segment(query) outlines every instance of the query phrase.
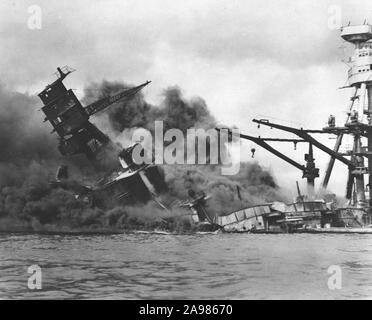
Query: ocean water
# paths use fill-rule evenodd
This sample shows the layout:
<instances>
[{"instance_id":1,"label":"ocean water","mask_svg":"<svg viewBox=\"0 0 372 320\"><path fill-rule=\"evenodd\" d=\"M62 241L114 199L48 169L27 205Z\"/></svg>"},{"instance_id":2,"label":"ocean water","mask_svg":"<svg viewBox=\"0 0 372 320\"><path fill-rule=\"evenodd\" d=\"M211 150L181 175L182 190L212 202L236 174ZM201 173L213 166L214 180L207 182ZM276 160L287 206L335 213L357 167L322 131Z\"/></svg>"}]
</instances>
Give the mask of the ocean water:
<instances>
[{"instance_id":1,"label":"ocean water","mask_svg":"<svg viewBox=\"0 0 372 320\"><path fill-rule=\"evenodd\" d=\"M204 299L372 299L372 235L335 235L291 234L269 235L237 234L206 234L184 235L150 234L90 235L52 235L0 234L0 299ZM30 275L27 271L30 265L37 265L41 267L42 277L42 290L30 290L27 285ZM331 290L328 284L331 274L328 273L330 266L339 266L341 271L341 288Z\"/></svg>"}]
</instances>

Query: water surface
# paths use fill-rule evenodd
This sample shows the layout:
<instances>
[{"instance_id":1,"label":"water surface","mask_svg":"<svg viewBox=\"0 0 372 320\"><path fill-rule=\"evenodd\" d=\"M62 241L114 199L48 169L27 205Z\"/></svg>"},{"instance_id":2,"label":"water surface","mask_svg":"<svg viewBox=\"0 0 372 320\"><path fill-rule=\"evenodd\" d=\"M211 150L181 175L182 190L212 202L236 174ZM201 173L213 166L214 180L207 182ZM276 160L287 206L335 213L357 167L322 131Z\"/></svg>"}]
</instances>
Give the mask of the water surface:
<instances>
[{"instance_id":1,"label":"water surface","mask_svg":"<svg viewBox=\"0 0 372 320\"><path fill-rule=\"evenodd\" d=\"M74 236L66 235L0 234L0 299L7 299L205 299L368 299L372 299L372 235L315 235L311 234L281 235L228 234L184 235L135 234ZM42 268L42 290L37 291L28 289L27 282L29 275L26 269L35 263ZM331 265L339 265L342 271L342 290L330 290L327 285L330 275L326 272Z\"/></svg>"}]
</instances>

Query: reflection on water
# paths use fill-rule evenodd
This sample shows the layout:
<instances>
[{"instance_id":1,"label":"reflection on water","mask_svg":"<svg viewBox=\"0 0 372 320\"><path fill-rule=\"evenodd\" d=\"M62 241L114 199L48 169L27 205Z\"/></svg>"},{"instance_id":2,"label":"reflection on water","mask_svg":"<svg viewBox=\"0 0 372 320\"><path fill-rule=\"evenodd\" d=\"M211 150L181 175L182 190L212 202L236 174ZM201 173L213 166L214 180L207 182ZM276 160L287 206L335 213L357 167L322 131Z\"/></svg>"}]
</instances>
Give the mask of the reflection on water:
<instances>
[{"instance_id":1,"label":"reflection on water","mask_svg":"<svg viewBox=\"0 0 372 320\"><path fill-rule=\"evenodd\" d=\"M62 235L17 235L1 234L0 239L0 298L56 299L266 299L288 298L293 299L329 299L348 298L361 299L372 298L372 235L261 235L239 234L195 235L175 235L137 234L80 236ZM27 268L35 263L42 268L42 290L32 291L27 288ZM326 284L330 275L326 272L331 265L339 265L342 269L342 290L330 290Z\"/></svg>"}]
</instances>

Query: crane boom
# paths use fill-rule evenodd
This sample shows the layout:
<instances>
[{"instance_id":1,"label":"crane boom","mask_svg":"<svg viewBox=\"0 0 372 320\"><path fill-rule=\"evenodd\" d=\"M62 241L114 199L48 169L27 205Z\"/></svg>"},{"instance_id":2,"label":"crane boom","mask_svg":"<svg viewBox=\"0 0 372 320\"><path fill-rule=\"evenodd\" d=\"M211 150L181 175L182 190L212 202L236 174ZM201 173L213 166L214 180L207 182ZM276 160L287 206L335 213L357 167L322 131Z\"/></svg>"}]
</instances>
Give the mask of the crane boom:
<instances>
[{"instance_id":1,"label":"crane boom","mask_svg":"<svg viewBox=\"0 0 372 320\"><path fill-rule=\"evenodd\" d=\"M85 110L89 117L90 116L103 110L112 104L117 102L120 100L124 99L128 100L130 99L137 93L150 83L152 81L148 81L136 87L135 87L127 89L124 90L115 95L103 98L85 107Z\"/></svg>"},{"instance_id":2,"label":"crane boom","mask_svg":"<svg viewBox=\"0 0 372 320\"><path fill-rule=\"evenodd\" d=\"M240 137L254 142L273 154L302 171L303 175L303 178L306 178L308 183L310 193L313 192L315 178L319 177L319 169L315 167L315 164L313 156L313 150L312 145L313 144L309 143L309 153L305 155L306 166L302 165L278 151L264 141L281 141L298 143L299 142L308 142L304 140L288 139L280 139L262 138L258 137L258 138L240 134Z\"/></svg>"},{"instance_id":3,"label":"crane boom","mask_svg":"<svg viewBox=\"0 0 372 320\"><path fill-rule=\"evenodd\" d=\"M259 137L255 137L243 134L234 134L234 135L243 139L251 141L262 147L295 167L304 172L306 169L306 167L298 163L292 159L286 156L280 152L275 149L265 142L265 140L271 141L275 141L296 142L304 142L303 140L289 139L275 139L267 138L267 139ZM220 132L220 128L216 128L217 131ZM229 130L229 134L233 134L231 130Z\"/></svg>"},{"instance_id":4,"label":"crane boom","mask_svg":"<svg viewBox=\"0 0 372 320\"><path fill-rule=\"evenodd\" d=\"M315 167L315 164L313 156L313 150L312 145L313 144L309 143L309 153L305 155L306 166L302 165L270 146L266 141L291 142L296 144L302 142L309 142L305 140L293 139L267 138L255 137L243 134L234 134L236 136L242 139L249 140L260 146L303 172L303 178L306 178L309 188L310 192L313 192L315 178L319 177L319 169ZM233 135L232 131L229 129L228 131L230 135ZM217 131L220 132L220 128L216 128Z\"/></svg>"},{"instance_id":5,"label":"crane boom","mask_svg":"<svg viewBox=\"0 0 372 320\"><path fill-rule=\"evenodd\" d=\"M315 132L315 130L308 130L298 129L277 124L270 122L266 120L257 120L255 119L252 121L261 125L265 125L274 128L292 133L298 136L307 141L318 148L331 156L336 159L345 164L350 168L355 168L355 164L351 161L345 158L338 153L331 149L327 147L323 144L318 141L311 136L310 136L308 132Z\"/></svg>"},{"instance_id":6,"label":"crane boom","mask_svg":"<svg viewBox=\"0 0 372 320\"><path fill-rule=\"evenodd\" d=\"M272 153L288 163L302 171L306 171L306 167L298 163L275 149L268 144L266 143L264 139L250 136L242 134L238 135L244 139L249 140L253 142L262 147L268 151Z\"/></svg>"}]
</instances>

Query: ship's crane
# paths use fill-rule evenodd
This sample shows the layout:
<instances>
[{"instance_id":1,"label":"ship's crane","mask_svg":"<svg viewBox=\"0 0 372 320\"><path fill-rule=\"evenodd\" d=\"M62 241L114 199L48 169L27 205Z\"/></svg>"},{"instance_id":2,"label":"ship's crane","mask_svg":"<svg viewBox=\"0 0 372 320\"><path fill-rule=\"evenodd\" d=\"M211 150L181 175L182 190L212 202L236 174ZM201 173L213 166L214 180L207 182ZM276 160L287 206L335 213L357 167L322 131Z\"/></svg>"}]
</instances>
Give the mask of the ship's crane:
<instances>
[{"instance_id":1,"label":"ship's crane","mask_svg":"<svg viewBox=\"0 0 372 320\"><path fill-rule=\"evenodd\" d=\"M256 123L292 133L300 137L306 141L312 144L335 159L340 161L348 166L348 180L346 190L346 198L351 200L353 192L353 187L357 193L355 197L357 205L361 207L365 206L366 201L365 196L364 178L363 175L369 172L368 170L364 165L363 157L368 157L370 154L365 152L361 144L361 137L368 137L369 126L358 121L358 115L351 114L350 118L350 122L345 125L345 127L328 127L321 130L306 130L289 127L273 123L266 120L252 120ZM318 133L337 134L339 140L336 144L336 147L332 150L325 146L310 135L310 133ZM351 156L350 160L345 157L342 153L338 152L341 143L343 134L351 134L354 138L354 143L353 150L346 156Z\"/></svg>"},{"instance_id":2,"label":"ship's crane","mask_svg":"<svg viewBox=\"0 0 372 320\"><path fill-rule=\"evenodd\" d=\"M138 86L126 89L115 95L103 98L85 107L83 107L71 89L67 90L62 81L74 70L68 67L57 68L57 72L58 79L44 89L39 95L40 98L44 104L42 110L46 116L44 121L49 121L53 127L53 131L59 135L60 140L58 148L63 155L74 155L82 153L91 159L96 159L101 150L110 143L110 139L89 121L89 117L105 109L120 100L126 102L130 100L141 90L150 83L150 80Z\"/></svg>"},{"instance_id":3,"label":"ship's crane","mask_svg":"<svg viewBox=\"0 0 372 320\"><path fill-rule=\"evenodd\" d=\"M329 164L326 175L330 175L331 170L330 165L334 166L334 161L338 160L348 166L348 180L346 190L346 199L352 199L352 191L354 184L354 179L356 182L356 187L359 191L360 202L364 202L363 191L361 186L365 169L363 166L363 162L360 156L352 155L351 160L345 158L342 154L338 152L344 133L350 133L352 129L346 126L341 128L333 127L324 128L323 130L309 130L299 129L273 123L267 120L257 120L255 119L252 121L260 125L264 125L294 134L318 148L329 155L334 160ZM321 133L334 134L338 135L334 151L321 143L310 135L310 133ZM360 139L358 138L355 142L354 150L359 152L362 155L360 148ZM367 135L361 128L360 135Z\"/></svg>"},{"instance_id":4,"label":"ship's crane","mask_svg":"<svg viewBox=\"0 0 372 320\"><path fill-rule=\"evenodd\" d=\"M354 163L326 146L311 136L310 133L330 133L323 130L307 130L290 127L273 123L267 120L260 120L254 119L253 122L273 128L292 133L296 135L306 141L310 143L314 146L318 148L329 155L345 164L351 168L355 168Z\"/></svg>"},{"instance_id":5,"label":"ship's crane","mask_svg":"<svg viewBox=\"0 0 372 320\"><path fill-rule=\"evenodd\" d=\"M239 135L240 138L252 141L303 172L303 178L307 179L308 185L311 189L314 186L315 178L319 177L319 169L315 167L315 163L313 153L313 145L329 155L333 161L338 160L348 166L349 172L349 176L347 186L346 196L349 200L352 196L352 189L354 185L354 180L358 181L363 173L363 166L358 155L364 156L360 149L358 154L352 156L351 160L347 159L344 155L338 152L340 147L343 135L353 130L353 129L347 126L341 128L331 127L320 130L306 130L302 128L300 129L277 124L265 119L256 120L252 120L260 126L263 125L274 128L297 135L300 139L290 139L268 138L254 137L242 134ZM292 142L296 145L298 143L309 143L309 152L305 156L306 166L303 165L295 161L277 150L268 144L269 141L278 142ZM310 135L311 133L316 134L336 134L338 138L336 145L333 151ZM360 136L366 136L367 134L366 129L362 127L360 130Z\"/></svg>"},{"instance_id":6,"label":"ship's crane","mask_svg":"<svg viewBox=\"0 0 372 320\"><path fill-rule=\"evenodd\" d=\"M251 141L265 149L288 163L293 166L302 171L303 177L307 179L308 186L310 190L313 190L315 181L315 178L319 177L319 169L315 165L315 160L313 154L313 148L311 143L309 143L309 152L305 156L306 165L303 165L288 157L268 144L267 142L289 142L294 143L295 147L299 143L306 143L307 141L303 139L291 139L269 138L255 137L243 134L234 134L239 138ZM229 128L228 132L231 136L233 133ZM216 128L217 132L221 129Z\"/></svg>"}]
</instances>

